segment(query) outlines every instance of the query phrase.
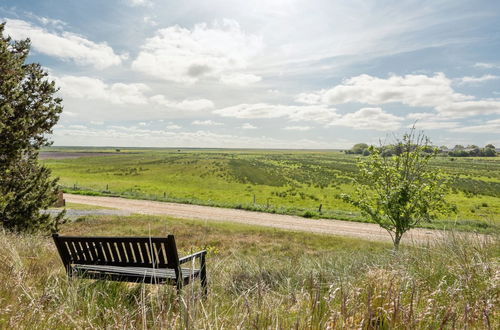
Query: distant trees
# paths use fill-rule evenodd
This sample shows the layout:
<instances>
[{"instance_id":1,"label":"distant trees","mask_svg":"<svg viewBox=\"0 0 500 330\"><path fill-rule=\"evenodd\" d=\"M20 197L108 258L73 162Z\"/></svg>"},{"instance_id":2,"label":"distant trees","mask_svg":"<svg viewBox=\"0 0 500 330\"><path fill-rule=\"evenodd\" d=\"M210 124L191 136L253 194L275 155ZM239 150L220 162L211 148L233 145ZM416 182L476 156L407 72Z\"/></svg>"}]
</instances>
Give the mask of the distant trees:
<instances>
[{"instance_id":1,"label":"distant trees","mask_svg":"<svg viewBox=\"0 0 500 330\"><path fill-rule=\"evenodd\" d=\"M429 163L437 154L437 149L432 147L426 136L416 135L413 129L391 146L369 147L370 156L358 160L359 175L355 181L355 192L351 194L341 194L341 198L345 201L360 209L362 213L368 216L376 223L389 232L393 240L395 249L398 249L402 237L409 229L413 228L423 221L429 221L435 218L438 214L447 213L455 209L444 198L449 189L446 177L439 169L431 167ZM392 150L391 155L384 153L388 150Z\"/></svg>"},{"instance_id":2,"label":"distant trees","mask_svg":"<svg viewBox=\"0 0 500 330\"><path fill-rule=\"evenodd\" d=\"M56 91L55 83L47 80L47 74L38 63L25 63L29 53L30 45L30 40L13 41L8 37L3 36L4 24L0 24L0 224L3 228L14 231L27 232L55 230L62 217L62 213L55 217L40 212L40 209L45 209L56 202L57 180L51 179L51 171L38 163L38 153L40 148L49 144L47 135L58 121L62 108L61 104L62 100L53 96Z\"/></svg>"},{"instance_id":3,"label":"distant trees","mask_svg":"<svg viewBox=\"0 0 500 330\"><path fill-rule=\"evenodd\" d=\"M355 144L351 149L346 151L347 154L362 154L369 148L368 144L364 143L357 143L359 144Z\"/></svg>"},{"instance_id":4,"label":"distant trees","mask_svg":"<svg viewBox=\"0 0 500 330\"><path fill-rule=\"evenodd\" d=\"M448 155L454 157L495 157L497 153L494 145L488 143L484 148L480 148L476 145L470 145L465 148L462 146L455 146L452 150L447 152Z\"/></svg>"},{"instance_id":5,"label":"distant trees","mask_svg":"<svg viewBox=\"0 0 500 330\"><path fill-rule=\"evenodd\" d=\"M440 155L455 157L495 157L497 153L494 145L489 144L482 148L478 147L477 145L469 145L465 147L461 145L457 145L451 150L444 146L437 148ZM366 156L370 155L370 147L364 143L359 143L354 145L351 149L344 152L347 154L357 154ZM398 145L390 144L381 147L380 151L383 156L387 156L398 155L400 152ZM435 147L430 145L429 146L425 146L423 151L432 154Z\"/></svg>"}]
</instances>

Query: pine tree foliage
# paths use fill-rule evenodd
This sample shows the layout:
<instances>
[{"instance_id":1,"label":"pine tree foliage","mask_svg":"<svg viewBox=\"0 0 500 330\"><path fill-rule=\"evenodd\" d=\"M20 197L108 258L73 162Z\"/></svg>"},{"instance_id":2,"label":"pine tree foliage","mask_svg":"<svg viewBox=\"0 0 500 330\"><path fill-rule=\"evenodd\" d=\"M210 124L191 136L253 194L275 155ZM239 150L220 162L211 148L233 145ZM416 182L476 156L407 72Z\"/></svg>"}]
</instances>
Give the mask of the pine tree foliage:
<instances>
[{"instance_id":1,"label":"pine tree foliage","mask_svg":"<svg viewBox=\"0 0 500 330\"><path fill-rule=\"evenodd\" d=\"M0 25L0 224L5 229L19 232L54 231L62 220L63 214L53 217L40 211L47 208L56 201L57 180L51 178L49 169L38 163L38 154L41 147L50 145L47 135L52 133L52 128L57 122L62 111L61 99L54 96L57 91L54 82L48 80L47 74L38 63L26 63L30 48L30 40L13 41L10 37L3 35L5 23Z\"/></svg>"}]
</instances>

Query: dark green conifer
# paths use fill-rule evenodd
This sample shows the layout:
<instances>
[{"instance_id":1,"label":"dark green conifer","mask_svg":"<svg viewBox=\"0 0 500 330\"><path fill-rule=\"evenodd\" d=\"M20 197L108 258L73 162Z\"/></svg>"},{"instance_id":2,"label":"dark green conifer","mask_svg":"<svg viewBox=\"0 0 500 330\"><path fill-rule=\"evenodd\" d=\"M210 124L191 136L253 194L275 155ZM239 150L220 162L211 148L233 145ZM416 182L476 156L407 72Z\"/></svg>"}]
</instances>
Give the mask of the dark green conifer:
<instances>
[{"instance_id":1,"label":"dark green conifer","mask_svg":"<svg viewBox=\"0 0 500 330\"><path fill-rule=\"evenodd\" d=\"M62 111L61 99L54 96L57 90L53 81L48 80L47 74L38 63L26 63L30 48L30 40L13 41L10 37L3 35L5 23L0 25L0 225L5 229L18 232L53 231L57 230L57 226L61 221L63 214L53 217L40 211L52 205L56 201L57 179L52 179L50 170L38 162L38 154L41 147L49 145L48 134L52 133L52 128L57 122Z\"/></svg>"}]
</instances>

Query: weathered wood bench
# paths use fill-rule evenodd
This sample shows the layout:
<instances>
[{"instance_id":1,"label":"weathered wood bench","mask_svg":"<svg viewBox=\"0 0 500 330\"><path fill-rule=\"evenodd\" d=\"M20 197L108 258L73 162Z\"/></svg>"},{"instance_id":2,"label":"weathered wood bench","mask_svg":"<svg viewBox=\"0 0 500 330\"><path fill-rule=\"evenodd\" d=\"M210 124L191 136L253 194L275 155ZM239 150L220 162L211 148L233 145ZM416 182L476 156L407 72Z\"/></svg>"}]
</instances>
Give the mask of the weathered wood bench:
<instances>
[{"instance_id":1,"label":"weathered wood bench","mask_svg":"<svg viewBox=\"0 0 500 330\"><path fill-rule=\"evenodd\" d=\"M53 234L54 241L69 277L78 276L84 278L146 283L151 284L168 284L175 285L179 290L196 278L200 279L204 294L207 294L207 282L205 258L206 254L205 250L183 257L179 258L174 236L160 237L83 237L61 236ZM200 261L200 268L182 268L181 265L190 261L194 262L197 257Z\"/></svg>"}]
</instances>

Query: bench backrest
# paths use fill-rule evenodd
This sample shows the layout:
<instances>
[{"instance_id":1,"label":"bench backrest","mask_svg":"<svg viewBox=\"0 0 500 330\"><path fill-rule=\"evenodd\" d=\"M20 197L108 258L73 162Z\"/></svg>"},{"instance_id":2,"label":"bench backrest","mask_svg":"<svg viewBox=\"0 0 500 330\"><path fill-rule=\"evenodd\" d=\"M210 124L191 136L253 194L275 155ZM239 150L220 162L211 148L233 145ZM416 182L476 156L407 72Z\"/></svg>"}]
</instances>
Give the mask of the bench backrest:
<instances>
[{"instance_id":1,"label":"bench backrest","mask_svg":"<svg viewBox=\"0 0 500 330\"><path fill-rule=\"evenodd\" d=\"M53 238L60 255L66 267L72 264L106 265L117 266L137 267L160 268L172 268L177 269L179 265L179 258L173 234L166 237L86 237L60 236L54 233Z\"/></svg>"}]
</instances>

